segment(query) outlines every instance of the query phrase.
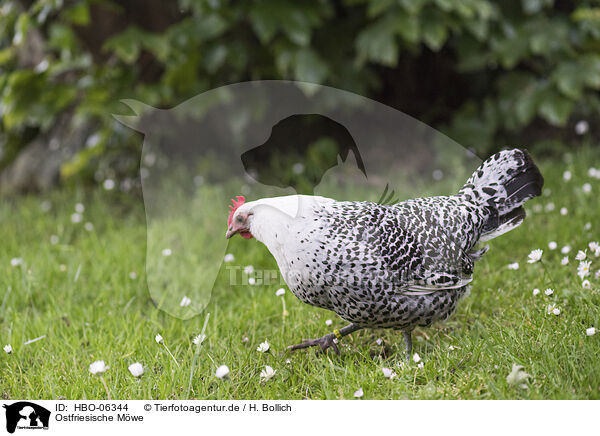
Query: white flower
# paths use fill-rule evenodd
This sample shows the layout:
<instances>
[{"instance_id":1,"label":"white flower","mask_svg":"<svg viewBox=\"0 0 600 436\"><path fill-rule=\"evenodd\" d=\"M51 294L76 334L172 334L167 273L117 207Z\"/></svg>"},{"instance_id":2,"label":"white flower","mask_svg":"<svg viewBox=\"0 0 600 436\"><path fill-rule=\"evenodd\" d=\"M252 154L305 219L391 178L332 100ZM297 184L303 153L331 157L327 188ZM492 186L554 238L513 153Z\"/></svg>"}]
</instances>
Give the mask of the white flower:
<instances>
[{"instance_id":1,"label":"white flower","mask_svg":"<svg viewBox=\"0 0 600 436\"><path fill-rule=\"evenodd\" d=\"M136 362L128 366L128 369L132 375L136 377L140 377L144 372L144 369L141 363Z\"/></svg>"},{"instance_id":2,"label":"white flower","mask_svg":"<svg viewBox=\"0 0 600 436\"><path fill-rule=\"evenodd\" d=\"M589 183L585 183L582 187L582 189L585 194L589 194L591 192L592 188L592 187Z\"/></svg>"},{"instance_id":3,"label":"white flower","mask_svg":"<svg viewBox=\"0 0 600 436\"><path fill-rule=\"evenodd\" d=\"M190 305L191 304L191 300L189 297L185 296L184 295L180 303L180 307L186 307Z\"/></svg>"},{"instance_id":4,"label":"white flower","mask_svg":"<svg viewBox=\"0 0 600 436\"><path fill-rule=\"evenodd\" d=\"M575 124L575 133L578 135L583 135L588 132L589 128L589 124L586 120L581 120Z\"/></svg>"},{"instance_id":5,"label":"white flower","mask_svg":"<svg viewBox=\"0 0 600 436\"><path fill-rule=\"evenodd\" d=\"M302 174L304 171L304 166L302 163L298 162L294 164L293 163L292 170L294 174Z\"/></svg>"},{"instance_id":6,"label":"white flower","mask_svg":"<svg viewBox=\"0 0 600 436\"><path fill-rule=\"evenodd\" d=\"M84 229L89 232L93 231L94 227L92 223L90 222L86 222L84 225Z\"/></svg>"},{"instance_id":7,"label":"white flower","mask_svg":"<svg viewBox=\"0 0 600 436\"><path fill-rule=\"evenodd\" d=\"M21 258L12 258L10 262L13 267L21 266L23 263L23 259Z\"/></svg>"},{"instance_id":8,"label":"white flower","mask_svg":"<svg viewBox=\"0 0 600 436\"><path fill-rule=\"evenodd\" d=\"M170 248L166 248L162 250L162 255L166 257L171 256L172 254L172 250Z\"/></svg>"},{"instance_id":9,"label":"white flower","mask_svg":"<svg viewBox=\"0 0 600 436\"><path fill-rule=\"evenodd\" d=\"M107 179L103 182L103 186L105 190L110 190L114 189L115 185L115 182L111 179Z\"/></svg>"},{"instance_id":10,"label":"white flower","mask_svg":"<svg viewBox=\"0 0 600 436\"><path fill-rule=\"evenodd\" d=\"M543 252L544 251L540 249L536 249L532 251L531 252L528 256L528 263L534 263L540 261L542 257Z\"/></svg>"},{"instance_id":11,"label":"white flower","mask_svg":"<svg viewBox=\"0 0 600 436\"><path fill-rule=\"evenodd\" d=\"M519 263L517 262L513 262L515 263L512 263L507 266L508 268L509 269L514 270L518 270L519 268Z\"/></svg>"},{"instance_id":12,"label":"white flower","mask_svg":"<svg viewBox=\"0 0 600 436\"><path fill-rule=\"evenodd\" d=\"M40 205L40 207L43 212L47 212L51 209L52 205L50 201L46 200L44 200Z\"/></svg>"},{"instance_id":13,"label":"white flower","mask_svg":"<svg viewBox=\"0 0 600 436\"><path fill-rule=\"evenodd\" d=\"M593 167L590 167L588 171L588 175L593 178L600 178L600 170L597 169Z\"/></svg>"},{"instance_id":14,"label":"white flower","mask_svg":"<svg viewBox=\"0 0 600 436\"><path fill-rule=\"evenodd\" d=\"M596 333L596 329L593 327L589 327L591 328L586 329L586 334L587 336L591 336L595 334Z\"/></svg>"},{"instance_id":15,"label":"white flower","mask_svg":"<svg viewBox=\"0 0 600 436\"><path fill-rule=\"evenodd\" d=\"M556 307L554 303L552 303L547 305L546 310L547 314L553 313L552 312L555 308Z\"/></svg>"},{"instance_id":16,"label":"white flower","mask_svg":"<svg viewBox=\"0 0 600 436\"><path fill-rule=\"evenodd\" d=\"M560 213L562 216L566 216L568 213L568 209L565 207L564 207L560 209Z\"/></svg>"},{"instance_id":17,"label":"white flower","mask_svg":"<svg viewBox=\"0 0 600 436\"><path fill-rule=\"evenodd\" d=\"M195 337L194 336L193 342L195 345L199 345L200 344L206 339L206 335L204 334L200 334Z\"/></svg>"},{"instance_id":18,"label":"white flower","mask_svg":"<svg viewBox=\"0 0 600 436\"><path fill-rule=\"evenodd\" d=\"M566 182L567 181L571 180L572 176L572 173L568 170L563 173L563 178Z\"/></svg>"},{"instance_id":19,"label":"white flower","mask_svg":"<svg viewBox=\"0 0 600 436\"><path fill-rule=\"evenodd\" d=\"M534 289L533 290L533 295L535 296L539 294L540 293L540 289L536 288Z\"/></svg>"},{"instance_id":20,"label":"white flower","mask_svg":"<svg viewBox=\"0 0 600 436\"><path fill-rule=\"evenodd\" d=\"M424 368L424 362L419 362L421 363L418 363L417 367L420 368Z\"/></svg>"},{"instance_id":21,"label":"white flower","mask_svg":"<svg viewBox=\"0 0 600 436\"><path fill-rule=\"evenodd\" d=\"M571 247L567 245L563 247L562 246L561 253L566 255L567 254L570 252L571 248Z\"/></svg>"},{"instance_id":22,"label":"white flower","mask_svg":"<svg viewBox=\"0 0 600 436\"><path fill-rule=\"evenodd\" d=\"M81 222L83 218L81 214L77 213L75 213L71 215L71 221L74 223L79 223Z\"/></svg>"},{"instance_id":23,"label":"white flower","mask_svg":"<svg viewBox=\"0 0 600 436\"><path fill-rule=\"evenodd\" d=\"M248 277L248 281L249 285L255 285L256 283L256 279L254 277L250 277L249 279Z\"/></svg>"},{"instance_id":24,"label":"white flower","mask_svg":"<svg viewBox=\"0 0 600 436\"><path fill-rule=\"evenodd\" d=\"M12 354L13 350L11 345L9 344L8 344L3 347L4 351L8 354Z\"/></svg>"},{"instance_id":25,"label":"white flower","mask_svg":"<svg viewBox=\"0 0 600 436\"><path fill-rule=\"evenodd\" d=\"M523 389L527 389L527 385L525 383L530 376L530 375L523 371L523 366L519 365L513 364L511 373L506 378L508 384L514 386L518 386Z\"/></svg>"},{"instance_id":26,"label":"white flower","mask_svg":"<svg viewBox=\"0 0 600 436\"><path fill-rule=\"evenodd\" d=\"M267 340L263 341L265 342L260 343L258 347L257 346L257 351L260 352L264 353L268 351L270 348L270 346Z\"/></svg>"},{"instance_id":27,"label":"white flower","mask_svg":"<svg viewBox=\"0 0 600 436\"><path fill-rule=\"evenodd\" d=\"M547 204L545 208L546 211L549 212L553 211L555 208L555 204L552 202L551 202Z\"/></svg>"},{"instance_id":28,"label":"white flower","mask_svg":"<svg viewBox=\"0 0 600 436\"><path fill-rule=\"evenodd\" d=\"M392 370L394 369L384 367L382 370L384 377L392 379L395 377L396 377L396 373Z\"/></svg>"},{"instance_id":29,"label":"white flower","mask_svg":"<svg viewBox=\"0 0 600 436\"><path fill-rule=\"evenodd\" d=\"M250 274L254 273L254 267L251 265L245 266L243 272L246 274Z\"/></svg>"},{"instance_id":30,"label":"white flower","mask_svg":"<svg viewBox=\"0 0 600 436\"><path fill-rule=\"evenodd\" d=\"M585 260L587 256L587 249L583 250L585 251L579 250L575 258L576 260L581 261Z\"/></svg>"},{"instance_id":31,"label":"white flower","mask_svg":"<svg viewBox=\"0 0 600 436\"><path fill-rule=\"evenodd\" d=\"M550 250L554 250L557 249L557 243L554 241L550 241L552 242L549 242L548 246Z\"/></svg>"},{"instance_id":32,"label":"white flower","mask_svg":"<svg viewBox=\"0 0 600 436\"><path fill-rule=\"evenodd\" d=\"M456 347L452 345L451 344L448 348L448 350L452 351L456 349Z\"/></svg>"},{"instance_id":33,"label":"white flower","mask_svg":"<svg viewBox=\"0 0 600 436\"><path fill-rule=\"evenodd\" d=\"M275 370L270 366L266 365L264 370L262 370L260 374L260 378L265 382L269 380L274 376L277 371Z\"/></svg>"},{"instance_id":34,"label":"white flower","mask_svg":"<svg viewBox=\"0 0 600 436\"><path fill-rule=\"evenodd\" d=\"M162 344L164 342L163 338L160 334L156 334L155 339L155 340L158 344Z\"/></svg>"},{"instance_id":35,"label":"white flower","mask_svg":"<svg viewBox=\"0 0 600 436\"><path fill-rule=\"evenodd\" d=\"M582 287L585 289L590 289L591 285L589 281L590 280L584 280L582 283Z\"/></svg>"},{"instance_id":36,"label":"white flower","mask_svg":"<svg viewBox=\"0 0 600 436\"><path fill-rule=\"evenodd\" d=\"M578 267L577 274L582 280L590 274L590 269L591 261L581 261Z\"/></svg>"},{"instance_id":37,"label":"white flower","mask_svg":"<svg viewBox=\"0 0 600 436\"><path fill-rule=\"evenodd\" d=\"M381 345L383 344L383 340L380 338L379 338L375 341L377 345Z\"/></svg>"},{"instance_id":38,"label":"white flower","mask_svg":"<svg viewBox=\"0 0 600 436\"><path fill-rule=\"evenodd\" d=\"M600 243L596 242L590 242L588 245L591 251L595 253L593 254L597 257L600 256Z\"/></svg>"},{"instance_id":39,"label":"white flower","mask_svg":"<svg viewBox=\"0 0 600 436\"><path fill-rule=\"evenodd\" d=\"M223 379L228 377L230 373L230 371L227 365L222 365L218 367L215 373L215 376L220 379Z\"/></svg>"},{"instance_id":40,"label":"white flower","mask_svg":"<svg viewBox=\"0 0 600 436\"><path fill-rule=\"evenodd\" d=\"M331 326L332 325L332 321L333 320L329 319L325 321L325 323L327 326Z\"/></svg>"},{"instance_id":41,"label":"white flower","mask_svg":"<svg viewBox=\"0 0 600 436\"><path fill-rule=\"evenodd\" d=\"M538 203L533 206L533 211L537 213L538 213L542 212L543 208L541 204Z\"/></svg>"},{"instance_id":42,"label":"white flower","mask_svg":"<svg viewBox=\"0 0 600 436\"><path fill-rule=\"evenodd\" d=\"M285 289L283 288L281 288L277 290L275 294L277 296L283 296L285 293Z\"/></svg>"},{"instance_id":43,"label":"white flower","mask_svg":"<svg viewBox=\"0 0 600 436\"><path fill-rule=\"evenodd\" d=\"M569 259L568 256L566 256L562 258L561 263L563 265L567 265L569 263Z\"/></svg>"},{"instance_id":44,"label":"white flower","mask_svg":"<svg viewBox=\"0 0 600 436\"><path fill-rule=\"evenodd\" d=\"M89 372L95 375L104 373L109 367L106 366L104 361L100 360L101 361L96 361L89 365Z\"/></svg>"},{"instance_id":45,"label":"white flower","mask_svg":"<svg viewBox=\"0 0 600 436\"><path fill-rule=\"evenodd\" d=\"M554 308L552 312L553 314L557 316L560 315L561 312L559 308Z\"/></svg>"},{"instance_id":46,"label":"white flower","mask_svg":"<svg viewBox=\"0 0 600 436\"><path fill-rule=\"evenodd\" d=\"M360 388L354 392L353 396L356 398L361 398L364 394L363 390L364 389Z\"/></svg>"},{"instance_id":47,"label":"white flower","mask_svg":"<svg viewBox=\"0 0 600 436\"><path fill-rule=\"evenodd\" d=\"M84 212L85 208L83 204L81 203L77 203L75 206L75 211L80 214Z\"/></svg>"},{"instance_id":48,"label":"white flower","mask_svg":"<svg viewBox=\"0 0 600 436\"><path fill-rule=\"evenodd\" d=\"M590 230L592 225L591 226L591 222L587 222L584 226L584 230Z\"/></svg>"},{"instance_id":49,"label":"white flower","mask_svg":"<svg viewBox=\"0 0 600 436\"><path fill-rule=\"evenodd\" d=\"M51 235L50 238L50 242L53 246L54 245L58 244L59 240L59 237L56 235Z\"/></svg>"},{"instance_id":50,"label":"white flower","mask_svg":"<svg viewBox=\"0 0 600 436\"><path fill-rule=\"evenodd\" d=\"M554 291L550 288L549 288L544 291L545 295L549 296L553 294Z\"/></svg>"},{"instance_id":51,"label":"white flower","mask_svg":"<svg viewBox=\"0 0 600 436\"><path fill-rule=\"evenodd\" d=\"M130 279L135 280L137 277L137 273L133 271L129 273L129 275Z\"/></svg>"},{"instance_id":52,"label":"white flower","mask_svg":"<svg viewBox=\"0 0 600 436\"><path fill-rule=\"evenodd\" d=\"M415 363L419 363L421 360L421 358L418 353L415 353L412 357L412 358Z\"/></svg>"},{"instance_id":53,"label":"white flower","mask_svg":"<svg viewBox=\"0 0 600 436\"><path fill-rule=\"evenodd\" d=\"M234 255L230 253L229 253L224 256L224 262L229 263L233 262L235 259Z\"/></svg>"}]
</instances>

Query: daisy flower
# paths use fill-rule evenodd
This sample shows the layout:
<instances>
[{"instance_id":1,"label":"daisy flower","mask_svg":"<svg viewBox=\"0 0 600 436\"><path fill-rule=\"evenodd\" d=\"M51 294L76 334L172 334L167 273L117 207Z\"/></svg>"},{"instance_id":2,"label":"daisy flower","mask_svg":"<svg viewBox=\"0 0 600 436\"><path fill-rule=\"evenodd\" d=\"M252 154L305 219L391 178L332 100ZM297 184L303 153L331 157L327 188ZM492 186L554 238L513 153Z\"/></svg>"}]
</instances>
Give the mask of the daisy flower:
<instances>
[{"instance_id":1,"label":"daisy flower","mask_svg":"<svg viewBox=\"0 0 600 436\"><path fill-rule=\"evenodd\" d=\"M230 253L229 253L224 256L224 262L229 263L233 262L235 259L234 255Z\"/></svg>"},{"instance_id":2,"label":"daisy flower","mask_svg":"<svg viewBox=\"0 0 600 436\"><path fill-rule=\"evenodd\" d=\"M162 255L166 257L171 256L172 254L172 250L170 248L166 248L162 250Z\"/></svg>"},{"instance_id":3,"label":"daisy flower","mask_svg":"<svg viewBox=\"0 0 600 436\"><path fill-rule=\"evenodd\" d=\"M325 321L325 323L327 326L331 326L332 325L332 321L333 320L329 319Z\"/></svg>"},{"instance_id":4,"label":"daisy flower","mask_svg":"<svg viewBox=\"0 0 600 436\"><path fill-rule=\"evenodd\" d=\"M13 267L21 266L23 263L23 259L21 258L12 258L10 262Z\"/></svg>"},{"instance_id":5,"label":"daisy flower","mask_svg":"<svg viewBox=\"0 0 600 436\"><path fill-rule=\"evenodd\" d=\"M567 245L563 247L562 246L561 253L566 255L567 254L570 252L571 248L571 247Z\"/></svg>"},{"instance_id":6,"label":"daisy flower","mask_svg":"<svg viewBox=\"0 0 600 436\"><path fill-rule=\"evenodd\" d=\"M11 345L9 344L8 344L4 346L3 349L7 354L12 354L13 350Z\"/></svg>"},{"instance_id":7,"label":"daisy flower","mask_svg":"<svg viewBox=\"0 0 600 436\"><path fill-rule=\"evenodd\" d=\"M243 272L246 274L251 274L255 271L253 266L251 265L245 266Z\"/></svg>"},{"instance_id":8,"label":"daisy flower","mask_svg":"<svg viewBox=\"0 0 600 436\"><path fill-rule=\"evenodd\" d=\"M263 341L265 342L260 343L258 347L257 346L257 351L263 353L269 351L270 347L270 346L267 340Z\"/></svg>"},{"instance_id":9,"label":"daisy flower","mask_svg":"<svg viewBox=\"0 0 600 436\"><path fill-rule=\"evenodd\" d=\"M549 296L553 294L554 291L550 288L549 288L544 291L545 295Z\"/></svg>"},{"instance_id":10,"label":"daisy flower","mask_svg":"<svg viewBox=\"0 0 600 436\"><path fill-rule=\"evenodd\" d=\"M285 289L283 288L281 288L277 290L275 294L277 296L283 296L285 293Z\"/></svg>"},{"instance_id":11,"label":"daisy flower","mask_svg":"<svg viewBox=\"0 0 600 436\"><path fill-rule=\"evenodd\" d=\"M141 363L136 362L128 366L128 369L133 376L135 377L139 377L144 373L144 369Z\"/></svg>"},{"instance_id":12,"label":"daisy flower","mask_svg":"<svg viewBox=\"0 0 600 436\"><path fill-rule=\"evenodd\" d=\"M591 261L581 261L578 267L577 274L582 280L590 274L590 269Z\"/></svg>"},{"instance_id":13,"label":"daisy flower","mask_svg":"<svg viewBox=\"0 0 600 436\"><path fill-rule=\"evenodd\" d=\"M419 363L421 360L421 358L418 353L415 353L412 357L412 358L415 363Z\"/></svg>"},{"instance_id":14,"label":"daisy flower","mask_svg":"<svg viewBox=\"0 0 600 436\"><path fill-rule=\"evenodd\" d=\"M529 255L528 256L528 263L534 263L540 261L542 258L543 252L544 251L540 249L536 249L532 251L531 251Z\"/></svg>"},{"instance_id":15,"label":"daisy flower","mask_svg":"<svg viewBox=\"0 0 600 436\"><path fill-rule=\"evenodd\" d=\"M555 204L552 202L551 202L546 205L545 209L547 212L551 212L554 211L555 207Z\"/></svg>"},{"instance_id":16,"label":"daisy flower","mask_svg":"<svg viewBox=\"0 0 600 436\"><path fill-rule=\"evenodd\" d=\"M227 365L221 365L216 369L215 376L220 379L224 379L229 377L230 371Z\"/></svg>"},{"instance_id":17,"label":"daisy flower","mask_svg":"<svg viewBox=\"0 0 600 436\"><path fill-rule=\"evenodd\" d=\"M267 365L264 370L262 370L260 374L260 378L265 382L269 380L274 376L277 371L272 368L272 367Z\"/></svg>"},{"instance_id":18,"label":"daisy flower","mask_svg":"<svg viewBox=\"0 0 600 436\"><path fill-rule=\"evenodd\" d=\"M548 246L550 250L554 250L557 249L557 242L553 241L552 241L548 243Z\"/></svg>"},{"instance_id":19,"label":"daisy flower","mask_svg":"<svg viewBox=\"0 0 600 436\"><path fill-rule=\"evenodd\" d=\"M596 333L596 329L593 327L589 327L591 328L586 329L586 334L587 336L591 336L595 334Z\"/></svg>"},{"instance_id":20,"label":"daisy flower","mask_svg":"<svg viewBox=\"0 0 600 436\"><path fill-rule=\"evenodd\" d=\"M589 194L591 192L592 188L592 187L589 183L585 183L582 187L582 189L585 194Z\"/></svg>"},{"instance_id":21,"label":"daisy flower","mask_svg":"<svg viewBox=\"0 0 600 436\"><path fill-rule=\"evenodd\" d=\"M563 265L568 265L569 261L569 260L568 256L566 256L562 258L561 263Z\"/></svg>"},{"instance_id":22,"label":"daisy flower","mask_svg":"<svg viewBox=\"0 0 600 436\"><path fill-rule=\"evenodd\" d=\"M359 398L363 397L364 393L362 388L359 388L359 389L355 391L353 395L355 398Z\"/></svg>"},{"instance_id":23,"label":"daisy flower","mask_svg":"<svg viewBox=\"0 0 600 436\"><path fill-rule=\"evenodd\" d=\"M575 258L576 260L581 261L585 260L587 256L587 249L583 250L585 251L579 250Z\"/></svg>"},{"instance_id":24,"label":"daisy flower","mask_svg":"<svg viewBox=\"0 0 600 436\"><path fill-rule=\"evenodd\" d=\"M189 297L185 296L184 295L180 303L180 307L186 307L190 305L191 304L191 300Z\"/></svg>"},{"instance_id":25,"label":"daisy flower","mask_svg":"<svg viewBox=\"0 0 600 436\"><path fill-rule=\"evenodd\" d=\"M514 270L518 270L519 268L519 263L517 262L515 262L510 264L506 267L509 269Z\"/></svg>"},{"instance_id":26,"label":"daisy flower","mask_svg":"<svg viewBox=\"0 0 600 436\"><path fill-rule=\"evenodd\" d=\"M534 289L533 290L533 295L535 296L539 294L540 293L540 289L536 288Z\"/></svg>"},{"instance_id":27,"label":"daisy flower","mask_svg":"<svg viewBox=\"0 0 600 436\"><path fill-rule=\"evenodd\" d=\"M382 370L384 377L392 379L395 377L396 377L396 373L390 368L383 367Z\"/></svg>"},{"instance_id":28,"label":"daisy flower","mask_svg":"<svg viewBox=\"0 0 600 436\"><path fill-rule=\"evenodd\" d=\"M566 181L570 181L572 177L572 173L568 170L563 173L563 179Z\"/></svg>"},{"instance_id":29,"label":"daisy flower","mask_svg":"<svg viewBox=\"0 0 600 436\"><path fill-rule=\"evenodd\" d=\"M590 289L591 287L590 281L588 280L584 280L582 283L582 287L585 289Z\"/></svg>"},{"instance_id":30,"label":"daisy flower","mask_svg":"<svg viewBox=\"0 0 600 436\"><path fill-rule=\"evenodd\" d=\"M96 361L89 365L89 372L94 375L97 375L102 374L107 370L109 369L108 365L107 367L104 361L100 360L101 361Z\"/></svg>"}]
</instances>

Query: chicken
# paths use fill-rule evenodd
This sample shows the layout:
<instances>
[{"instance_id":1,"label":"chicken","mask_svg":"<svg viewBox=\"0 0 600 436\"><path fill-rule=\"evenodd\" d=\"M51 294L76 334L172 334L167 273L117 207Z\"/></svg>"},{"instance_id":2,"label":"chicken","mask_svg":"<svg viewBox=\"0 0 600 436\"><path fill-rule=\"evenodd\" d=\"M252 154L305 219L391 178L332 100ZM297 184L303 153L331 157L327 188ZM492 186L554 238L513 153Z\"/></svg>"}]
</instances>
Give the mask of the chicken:
<instances>
[{"instance_id":1,"label":"chicken","mask_svg":"<svg viewBox=\"0 0 600 436\"><path fill-rule=\"evenodd\" d=\"M264 244L274 257L285 281L294 295L307 304L333 311L351 324L317 339L309 339L287 348L293 350L319 345L323 352L330 347L339 354L337 343L342 337L362 328L391 328L403 331L408 358L412 352L411 331L418 326L428 327L434 322L446 319L455 311L459 299L464 296L473 278L474 263L488 251L488 246L480 248L478 244L499 236L519 226L526 216L522 206L526 201L541 194L543 178L527 151L514 149L499 152L482 163L456 195L411 199L391 205L360 201L337 201L324 197L296 195L262 199L248 202L240 195L230 208L226 238L239 234L248 239L253 237Z\"/></svg>"}]
</instances>

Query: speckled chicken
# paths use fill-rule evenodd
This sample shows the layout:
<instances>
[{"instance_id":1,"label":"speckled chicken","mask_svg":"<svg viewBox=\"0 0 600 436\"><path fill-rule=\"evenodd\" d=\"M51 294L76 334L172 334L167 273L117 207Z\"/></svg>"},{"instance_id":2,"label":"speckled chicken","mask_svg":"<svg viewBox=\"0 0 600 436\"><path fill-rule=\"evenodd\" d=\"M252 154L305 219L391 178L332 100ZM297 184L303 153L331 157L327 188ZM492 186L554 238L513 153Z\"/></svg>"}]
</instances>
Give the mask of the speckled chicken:
<instances>
[{"instance_id":1,"label":"speckled chicken","mask_svg":"<svg viewBox=\"0 0 600 436\"><path fill-rule=\"evenodd\" d=\"M416 326L428 326L451 315L473 279L474 262L486 253L488 246L480 248L479 243L492 239L519 226L525 218L523 203L541 193L543 178L527 151L513 149L494 154L480 166L456 195L412 199L391 205L357 201L338 201L322 197L296 195L263 199L247 202L240 195L230 208L226 238L239 234L246 238L254 238L265 244L274 257L289 288L300 300L308 304L333 311L351 324L317 339L307 339L297 345L289 346L291 350L317 346L324 350L330 347L339 352L336 344L343 336L363 328L393 328L403 331L408 357L412 351L411 332Z\"/></svg>"}]
</instances>

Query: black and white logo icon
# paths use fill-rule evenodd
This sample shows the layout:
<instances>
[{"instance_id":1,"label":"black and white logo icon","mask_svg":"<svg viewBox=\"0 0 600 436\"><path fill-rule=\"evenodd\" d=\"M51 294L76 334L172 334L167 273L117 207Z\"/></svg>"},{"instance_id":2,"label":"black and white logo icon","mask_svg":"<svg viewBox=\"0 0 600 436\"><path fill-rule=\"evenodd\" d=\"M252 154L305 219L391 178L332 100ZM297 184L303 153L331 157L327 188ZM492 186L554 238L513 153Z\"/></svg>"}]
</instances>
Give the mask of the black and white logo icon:
<instances>
[{"instance_id":1,"label":"black and white logo icon","mask_svg":"<svg viewBox=\"0 0 600 436\"><path fill-rule=\"evenodd\" d=\"M9 433L14 433L16 429L48 429L50 416L51 412L43 407L31 402L22 401L7 405L2 405L6 410L6 428Z\"/></svg>"}]
</instances>

